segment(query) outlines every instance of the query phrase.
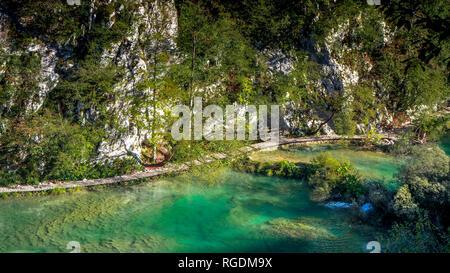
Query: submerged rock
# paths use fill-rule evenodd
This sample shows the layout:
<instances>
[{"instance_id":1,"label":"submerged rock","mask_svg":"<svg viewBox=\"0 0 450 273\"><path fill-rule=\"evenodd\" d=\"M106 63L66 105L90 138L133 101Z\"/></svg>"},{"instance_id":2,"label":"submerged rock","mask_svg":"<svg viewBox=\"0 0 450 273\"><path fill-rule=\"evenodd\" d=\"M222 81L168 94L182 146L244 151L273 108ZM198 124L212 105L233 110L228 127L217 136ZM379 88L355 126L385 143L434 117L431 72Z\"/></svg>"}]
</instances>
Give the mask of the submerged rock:
<instances>
[{"instance_id":1,"label":"submerged rock","mask_svg":"<svg viewBox=\"0 0 450 273\"><path fill-rule=\"evenodd\" d=\"M167 239L158 234L146 234L136 237L115 238L103 240L99 242L93 243L82 244L82 252L87 253L143 253L154 252L159 249L165 249L169 247L172 247L176 244L173 240Z\"/></svg>"},{"instance_id":2,"label":"submerged rock","mask_svg":"<svg viewBox=\"0 0 450 273\"><path fill-rule=\"evenodd\" d=\"M320 238L331 238L336 237L326 229L320 226L320 222L302 217L298 218L292 219L278 218L271 220L267 223L267 231L279 237L283 237L288 238L306 240L314 240Z\"/></svg>"}]
</instances>

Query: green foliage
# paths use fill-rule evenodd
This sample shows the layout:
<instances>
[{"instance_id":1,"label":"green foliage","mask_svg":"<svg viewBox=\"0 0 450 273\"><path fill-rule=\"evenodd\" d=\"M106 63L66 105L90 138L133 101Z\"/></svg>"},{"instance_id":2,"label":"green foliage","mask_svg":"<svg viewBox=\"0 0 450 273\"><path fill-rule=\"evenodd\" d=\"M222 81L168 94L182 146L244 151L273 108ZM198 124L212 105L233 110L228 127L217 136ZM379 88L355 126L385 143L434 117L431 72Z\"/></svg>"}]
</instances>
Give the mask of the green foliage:
<instances>
[{"instance_id":1,"label":"green foliage","mask_svg":"<svg viewBox=\"0 0 450 273\"><path fill-rule=\"evenodd\" d=\"M366 189L362 183L359 175L353 166L348 162L341 162L331 157L331 155L327 153L322 153L311 160L311 175L308 179L309 186L312 188L311 197L314 200L319 201L323 201L337 196L341 196L345 199L350 200L357 198L357 197L366 193Z\"/></svg>"},{"instance_id":2,"label":"green foliage","mask_svg":"<svg viewBox=\"0 0 450 273\"><path fill-rule=\"evenodd\" d=\"M432 181L441 182L447 180L449 176L449 158L442 149L435 145L429 146L414 146L407 162L401 169L398 176L401 182L408 183L411 179L415 177L424 178L428 179Z\"/></svg>"},{"instance_id":3,"label":"green foliage","mask_svg":"<svg viewBox=\"0 0 450 273\"><path fill-rule=\"evenodd\" d=\"M111 111L107 106L114 101L116 94L113 87L123 75L121 70L114 63L108 62L101 64L99 60L92 58L87 58L79 63L79 68L68 78L64 80L54 89L50 93L45 106L56 112L62 114L76 122L78 122L85 118L89 113L97 111L99 116L104 119L94 119L101 128L105 123L109 123L113 126L114 121L117 117L117 113Z\"/></svg>"},{"instance_id":4,"label":"green foliage","mask_svg":"<svg viewBox=\"0 0 450 273\"><path fill-rule=\"evenodd\" d=\"M418 58L425 62L436 61L441 61L448 66L449 56L449 46L448 33L446 29L449 19L449 13L448 2L444 0L416 1L408 1L394 0L380 6L380 8L387 19L390 23L401 30L405 30L409 33L417 33L418 36L410 46L410 51L417 51Z\"/></svg>"},{"instance_id":5,"label":"green foliage","mask_svg":"<svg viewBox=\"0 0 450 273\"><path fill-rule=\"evenodd\" d=\"M148 151L142 151L143 156L151 159L152 163L156 163L158 148L166 145L170 150L171 146L167 142L169 132L168 125L172 121L170 107L171 100L179 98L179 94L178 89L167 74L170 68L174 53L175 53L170 41L171 37L167 30L171 27L171 14L168 6L160 2L154 2L150 5L157 5L157 12L151 12L151 19L155 21L152 31L148 33L144 25L140 27L140 32L146 32L138 45L140 49L136 52L145 63L145 67L140 71L143 75L143 79L137 83L133 94L127 98L130 103L133 107L126 114L139 130L148 130L150 135L146 139L145 144L148 148Z\"/></svg>"},{"instance_id":6,"label":"green foliage","mask_svg":"<svg viewBox=\"0 0 450 273\"><path fill-rule=\"evenodd\" d=\"M356 130L356 123L354 119L354 113L351 111L344 111L336 115L333 122L335 127L335 132L341 135L347 135L352 136L355 134Z\"/></svg>"},{"instance_id":7,"label":"green foliage","mask_svg":"<svg viewBox=\"0 0 450 273\"><path fill-rule=\"evenodd\" d=\"M66 144L64 148L57 152L54 159L53 167L50 172L46 176L47 178L52 179L74 180L78 178L84 177L88 170L87 162L91 155L94 145L88 141L84 135L76 134L71 136L70 141Z\"/></svg>"},{"instance_id":8,"label":"green foliage","mask_svg":"<svg viewBox=\"0 0 450 273\"><path fill-rule=\"evenodd\" d=\"M46 113L42 115L18 121L9 129L8 133L0 136L1 149L0 158L1 170L0 182L4 185L19 183L35 184L39 181L48 179L69 180L77 180L85 178L94 178L119 174L123 171L129 172L131 164L127 163L121 169L118 161L109 167L116 170L107 172L103 166L94 163L95 155L94 147L102 140L102 132L70 123L56 115ZM95 167L101 169L95 171Z\"/></svg>"},{"instance_id":9,"label":"green foliage","mask_svg":"<svg viewBox=\"0 0 450 273\"><path fill-rule=\"evenodd\" d=\"M177 45L179 48L179 54L183 57L181 63L175 67L173 74L178 84L187 91L188 95L183 101L190 103L194 96L199 95L197 91L220 81L225 82L225 94L220 95L228 96L231 101L236 101L239 95L242 85L246 85L247 91L250 85L250 83L244 79L250 76L250 73L255 66L255 54L254 50L239 32L237 28L236 22L228 13L217 11L218 15L214 16L208 6L200 2L187 1L179 8L179 28L177 40ZM246 99L246 95L244 90L244 94L240 95L242 99Z\"/></svg>"},{"instance_id":10,"label":"green foliage","mask_svg":"<svg viewBox=\"0 0 450 273\"><path fill-rule=\"evenodd\" d=\"M20 183L21 181L22 183L22 178L17 174L8 172L3 170L0 170L0 186L8 186Z\"/></svg>"},{"instance_id":11,"label":"green foliage","mask_svg":"<svg viewBox=\"0 0 450 273\"><path fill-rule=\"evenodd\" d=\"M450 189L450 184L449 180L450 174L450 164L449 157L439 147L434 146L417 146L413 148L408 158L406 163L399 172L398 177L403 186L399 190L394 201L394 209L398 215L412 219L416 218L416 212L420 210L426 210L432 219L438 221L446 227L450 222L446 213L450 206L448 196Z\"/></svg>"},{"instance_id":12,"label":"green foliage","mask_svg":"<svg viewBox=\"0 0 450 273\"><path fill-rule=\"evenodd\" d=\"M364 185L367 189L367 202L371 203L375 210L380 221L384 220L389 217L386 217L392 215L392 201L397 190L392 190L386 187L386 185L381 181L369 181Z\"/></svg>"},{"instance_id":13,"label":"green foliage","mask_svg":"<svg viewBox=\"0 0 450 273\"><path fill-rule=\"evenodd\" d=\"M434 225L431 222L426 215L421 215L416 222L413 223L409 222L397 224L399 223L394 224L391 230L385 235L378 239L381 245L381 249L383 253L450 253L450 236L448 232L444 232Z\"/></svg>"},{"instance_id":14,"label":"green foliage","mask_svg":"<svg viewBox=\"0 0 450 273\"><path fill-rule=\"evenodd\" d=\"M55 187L55 188L49 191L50 196L51 195L55 195L62 194L66 192L66 189L64 188L59 187Z\"/></svg>"},{"instance_id":15,"label":"green foliage","mask_svg":"<svg viewBox=\"0 0 450 273\"><path fill-rule=\"evenodd\" d=\"M365 187L361 182L359 177L355 175L351 174L344 174L341 179L338 180L337 185L336 185L339 190L345 194L348 194L352 196L357 197L361 195L364 195L367 191Z\"/></svg>"},{"instance_id":16,"label":"green foliage","mask_svg":"<svg viewBox=\"0 0 450 273\"><path fill-rule=\"evenodd\" d=\"M173 151L174 157L172 158L173 162L180 163L188 162L194 160L202 160L206 156L210 155L214 153L219 153L226 154L230 156L236 155L237 150L240 148L250 144L250 141L212 141L182 140L174 143Z\"/></svg>"},{"instance_id":17,"label":"green foliage","mask_svg":"<svg viewBox=\"0 0 450 273\"><path fill-rule=\"evenodd\" d=\"M404 133L399 135L397 141L391 147L389 150L390 154L391 153L395 156L402 157L410 154L412 149L411 141L410 140L411 138L409 133Z\"/></svg>"},{"instance_id":18,"label":"green foliage","mask_svg":"<svg viewBox=\"0 0 450 273\"><path fill-rule=\"evenodd\" d=\"M413 123L414 127L414 140L422 142L431 141L437 141L449 130L450 126L450 120L449 115L443 116L432 115L428 114L423 114L418 117Z\"/></svg>"},{"instance_id":19,"label":"green foliage","mask_svg":"<svg viewBox=\"0 0 450 273\"><path fill-rule=\"evenodd\" d=\"M46 176L56 162L58 157L61 158L61 154L73 152L74 148L70 144L71 137L76 135L82 129L76 126L72 126L67 122L56 116L47 113L43 116L17 120L14 124L9 127L8 133L0 135L1 143L0 149L2 150L0 163L5 173L13 173L21 177L23 181L38 180ZM79 162L87 159L85 158L78 158ZM87 137L95 138L95 134Z\"/></svg>"},{"instance_id":20,"label":"green foliage","mask_svg":"<svg viewBox=\"0 0 450 273\"><path fill-rule=\"evenodd\" d=\"M138 164L135 159L131 158L124 158L120 159L108 160L100 164L91 164L87 172L83 174L83 178L87 178L92 179L110 177L127 174L130 174L136 171L143 171L144 167ZM81 180L81 177L77 178Z\"/></svg>"},{"instance_id":21,"label":"green foliage","mask_svg":"<svg viewBox=\"0 0 450 273\"><path fill-rule=\"evenodd\" d=\"M33 184L44 179L74 179L112 174L116 163L95 164L94 160L100 143L116 140L133 129L151 131L145 142L149 153L155 153L158 146L173 147L174 161L183 162L198 158L215 151L226 152L244 143L196 141L192 142L173 142L166 132L171 120L169 106L179 103L191 105L194 96L202 96L209 103L224 105L233 103L250 104L289 103L294 108L293 122L304 134L319 134L324 119L333 123L339 134L354 135L356 124L372 125L381 113L406 121L410 110L415 117L422 104L431 112L415 120L415 139L436 140L445 129L447 118L430 115L436 105L444 106L449 95L447 65L449 56L447 31L448 9L445 0L424 1L415 5L393 0L379 7L369 6L363 1L278 1L262 0L240 1L225 0L217 1L175 1L178 13L177 49L170 47L166 30L172 21L164 3L151 0L139 1L94 1L95 21L90 16L90 1L81 1L81 6L70 6L64 1L4 0L1 11L7 14L8 41L12 52L0 51L0 171L1 183L7 185L20 181ZM143 24L137 26L139 36L137 45L130 48L132 57L144 61L146 69L135 88L124 92L116 87L122 86L126 67L100 57L115 44L121 44L120 51L125 50L130 31L136 22L142 23L142 15L137 12L140 6L146 7L152 20L152 31L144 34ZM312 37L320 49L326 44L332 58L358 72L359 82L333 93L326 93L319 83L328 77L319 63L329 56L311 53L308 37ZM30 43L56 46L58 52L57 71L60 76L58 86L45 95L44 106L37 112L29 107L42 100L39 94L41 56L26 50ZM357 177L351 170L347 176L318 165L302 171L330 176L331 180L317 179L317 192L324 196L340 191L349 196L358 196L363 192ZM293 71L287 75L267 70L266 48L270 52L280 50L295 61ZM268 168L263 172L278 175L295 176L293 164L285 162L276 169ZM408 179L416 185L433 184L427 176ZM136 167L126 159L117 173L127 172ZM330 42L329 35L341 30L340 39ZM371 130L367 138L372 142L380 140ZM129 110L109 106L123 104L133 105ZM125 115L131 126L124 126L121 120ZM113 136L104 133L105 128L118 133ZM311 129L307 121L314 121L319 125ZM66 51L73 53L60 58Z\"/></svg>"},{"instance_id":22,"label":"green foliage","mask_svg":"<svg viewBox=\"0 0 450 273\"><path fill-rule=\"evenodd\" d=\"M381 136L375 129L372 129L368 130L365 140L366 143L369 144L379 144L382 138L382 134Z\"/></svg>"},{"instance_id":23,"label":"green foliage","mask_svg":"<svg viewBox=\"0 0 450 273\"><path fill-rule=\"evenodd\" d=\"M414 220L416 217L419 211L418 209L418 205L415 203L413 198L409 190L409 189L408 185L403 185L403 186L399 188L394 198L393 208L395 212L398 216L403 217L409 220Z\"/></svg>"},{"instance_id":24,"label":"green foliage","mask_svg":"<svg viewBox=\"0 0 450 273\"><path fill-rule=\"evenodd\" d=\"M298 169L295 163L284 160L280 162L280 166L278 171L275 172L277 175L289 177L293 177L297 176Z\"/></svg>"},{"instance_id":25,"label":"green foliage","mask_svg":"<svg viewBox=\"0 0 450 273\"><path fill-rule=\"evenodd\" d=\"M353 128L355 122L367 125L374 120L379 112L383 111L382 106L379 102L376 97L373 96L374 92L378 92L373 87L367 86L364 82L357 85L359 86L354 86L350 89L352 100L348 107L351 108L352 115L348 117L353 120L349 121L349 128Z\"/></svg>"},{"instance_id":26,"label":"green foliage","mask_svg":"<svg viewBox=\"0 0 450 273\"><path fill-rule=\"evenodd\" d=\"M383 47L383 27L382 22L378 19L380 18L379 14L376 9L370 8L366 8L364 13L364 17L360 20L355 20L351 23L354 23L355 33L351 36L345 38L352 39L353 43L359 45L358 49L362 52L370 54L370 55L375 54Z\"/></svg>"},{"instance_id":27,"label":"green foliage","mask_svg":"<svg viewBox=\"0 0 450 273\"><path fill-rule=\"evenodd\" d=\"M86 44L80 45L86 49L93 48L97 45L106 45L123 37L128 31L133 20L133 11L137 9L136 1L117 0L112 3L101 0L93 2L95 7L96 15L95 20L90 19L90 1L80 1L81 5L69 6L66 1L60 0L6 0L2 2L4 11L12 17L12 33L9 34L15 39L18 46L24 45L35 37L39 39L60 45L78 46L87 41L83 40L88 36L91 43L89 47ZM117 11L122 4L124 8L119 12L114 15L115 23L109 28L105 26L116 9Z\"/></svg>"},{"instance_id":28,"label":"green foliage","mask_svg":"<svg viewBox=\"0 0 450 273\"><path fill-rule=\"evenodd\" d=\"M418 38L416 33L411 32L403 32L399 31L398 36L386 47L379 52L380 56L376 58L377 64L375 69L371 72L372 76L378 79L381 83L379 95L381 102L386 106L388 110L395 114L399 113L406 114L408 110L418 111L419 108L424 106L433 107L435 104L442 105L446 102L444 100L449 97L449 91L447 77L445 74L446 68L438 65L425 65L417 58L418 52L411 49Z\"/></svg>"},{"instance_id":29,"label":"green foliage","mask_svg":"<svg viewBox=\"0 0 450 273\"><path fill-rule=\"evenodd\" d=\"M242 90L240 92L238 96L238 103L244 105L249 104L252 99L253 96L257 94L256 93L254 89L253 84L248 78L243 77L240 84L242 86Z\"/></svg>"},{"instance_id":30,"label":"green foliage","mask_svg":"<svg viewBox=\"0 0 450 273\"><path fill-rule=\"evenodd\" d=\"M38 84L39 78L38 74L40 67L40 59L39 55L35 53L31 53L27 55L23 55L9 54L0 49L0 60L6 64L5 69L0 75L0 105L9 105L9 107L1 107L0 114L0 122L2 118L6 120L26 115L26 108L29 104L33 104L39 102Z\"/></svg>"},{"instance_id":31,"label":"green foliage","mask_svg":"<svg viewBox=\"0 0 450 273\"><path fill-rule=\"evenodd\" d=\"M284 160L279 162L269 163L271 162L262 162L254 161L250 160L248 156L245 156L235 161L232 165L233 169L246 172L271 176L275 175L278 176L292 178L304 178L306 173L306 167L295 163Z\"/></svg>"},{"instance_id":32,"label":"green foliage","mask_svg":"<svg viewBox=\"0 0 450 273\"><path fill-rule=\"evenodd\" d=\"M26 0L5 0L2 3L6 12L14 18L21 18L18 20L13 20L12 25L13 32L12 34L19 44L24 44L32 38L40 36L47 40L61 44L67 43L72 39L79 37L82 33L82 25L86 28L88 16L89 2L81 1L83 5L77 8L72 6L67 5L66 1L52 0L47 1L45 0L38 1Z\"/></svg>"}]
</instances>

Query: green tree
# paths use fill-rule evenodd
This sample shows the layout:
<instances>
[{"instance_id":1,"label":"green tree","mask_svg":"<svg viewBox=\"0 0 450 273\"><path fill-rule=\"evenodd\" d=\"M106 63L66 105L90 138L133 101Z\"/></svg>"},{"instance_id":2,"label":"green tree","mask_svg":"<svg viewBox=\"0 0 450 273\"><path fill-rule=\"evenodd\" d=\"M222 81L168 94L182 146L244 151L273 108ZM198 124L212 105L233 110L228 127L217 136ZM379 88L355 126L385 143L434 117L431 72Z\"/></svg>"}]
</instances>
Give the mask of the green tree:
<instances>
[{"instance_id":1,"label":"green tree","mask_svg":"<svg viewBox=\"0 0 450 273\"><path fill-rule=\"evenodd\" d=\"M449 11L448 2L444 0L416 1L409 1L393 0L380 6L380 8L387 19L397 27L411 32L420 33L420 36L416 39L412 45L412 49L418 51L418 57L427 63L433 59L439 59L445 61L448 67L449 55L449 35L447 29L449 21Z\"/></svg>"},{"instance_id":2,"label":"green tree","mask_svg":"<svg viewBox=\"0 0 450 273\"><path fill-rule=\"evenodd\" d=\"M196 2L186 1L181 7L179 13L179 33L177 40L181 62L175 69L175 73L177 80L181 87L187 91L186 102L192 105L194 96L205 96L209 91L210 86L220 84L216 88L219 94L227 96L233 101L237 100L244 84L248 84L247 79L252 75L252 69L255 65L255 53L252 48L238 31L236 22L226 13L219 13L216 17L207 6L200 2ZM220 92L221 87L225 91L230 94Z\"/></svg>"},{"instance_id":3,"label":"green tree","mask_svg":"<svg viewBox=\"0 0 450 273\"><path fill-rule=\"evenodd\" d=\"M427 113L423 113L418 116L413 122L414 128L414 141L422 143L426 143L428 141L436 141L440 139L445 133L448 129L447 125L450 121L449 116L442 116L434 115Z\"/></svg>"},{"instance_id":4,"label":"green tree","mask_svg":"<svg viewBox=\"0 0 450 273\"><path fill-rule=\"evenodd\" d=\"M309 135L315 135L321 130L323 126L333 120L342 110L347 97L341 90L335 92L327 91L319 84L321 80L327 76L322 70L320 65L309 60L305 52L300 51L295 53L295 62L293 70L289 75L284 75L280 73L276 75L276 82L274 88L275 97L277 98L278 103L288 103L294 112L293 115L293 121L305 132ZM310 129L307 122L312 120L318 125Z\"/></svg>"},{"instance_id":5,"label":"green tree","mask_svg":"<svg viewBox=\"0 0 450 273\"><path fill-rule=\"evenodd\" d=\"M172 17L169 7L164 3L157 1L152 1L148 20L150 24L149 26L144 25L140 27L139 40L139 48L137 53L144 62L146 66L140 71L139 78L143 75L143 79L136 86L136 92L129 98L132 106L131 113L132 120L140 130L149 129L151 135L147 137L147 144L151 150L152 164L156 163L158 147L163 145L167 136L167 124L170 120L170 113L168 104L170 97L174 98L173 89L168 75L174 52L174 43L171 31Z\"/></svg>"},{"instance_id":6,"label":"green tree","mask_svg":"<svg viewBox=\"0 0 450 273\"><path fill-rule=\"evenodd\" d=\"M380 241L381 247L383 253L448 253L450 250L450 238L449 234L442 231L432 223L426 215L421 215L415 223L396 223L387 234L378 239Z\"/></svg>"},{"instance_id":7,"label":"green tree","mask_svg":"<svg viewBox=\"0 0 450 273\"><path fill-rule=\"evenodd\" d=\"M37 53L32 53L25 55L19 55L7 53L2 49L0 49L0 58L3 70L0 74L0 105L5 106L0 108L0 119L3 119L7 123L32 113L36 110L33 105L38 104L43 98L39 95L39 91L38 83L40 79L39 73L40 65L40 59Z\"/></svg>"},{"instance_id":8,"label":"green tree","mask_svg":"<svg viewBox=\"0 0 450 273\"><path fill-rule=\"evenodd\" d=\"M403 186L399 188L394 198L393 208L396 214L409 220L412 220L416 218L419 211L418 206L410 193L408 185L403 185Z\"/></svg>"},{"instance_id":9,"label":"green tree","mask_svg":"<svg viewBox=\"0 0 450 273\"><path fill-rule=\"evenodd\" d=\"M35 183L43 179L77 179L82 178L85 173L87 166L94 155L93 145L101 140L101 134L97 131L81 127L76 124L71 124L69 121L49 112L39 115L35 115L22 119L5 134L0 135L0 166L6 176L13 174L17 179L14 183L26 182L27 183ZM4 178L0 176L0 181Z\"/></svg>"},{"instance_id":10,"label":"green tree","mask_svg":"<svg viewBox=\"0 0 450 273\"><path fill-rule=\"evenodd\" d=\"M394 201L394 209L400 215L411 219L415 219L415 214L419 209L428 211L431 220L446 226L450 223L446 212L449 208L449 201L448 197L450 190L450 183L449 179L450 175L449 167L450 163L449 158L441 149L436 146L426 147L414 147L406 163L399 172L398 177L403 186L399 189Z\"/></svg>"}]
</instances>

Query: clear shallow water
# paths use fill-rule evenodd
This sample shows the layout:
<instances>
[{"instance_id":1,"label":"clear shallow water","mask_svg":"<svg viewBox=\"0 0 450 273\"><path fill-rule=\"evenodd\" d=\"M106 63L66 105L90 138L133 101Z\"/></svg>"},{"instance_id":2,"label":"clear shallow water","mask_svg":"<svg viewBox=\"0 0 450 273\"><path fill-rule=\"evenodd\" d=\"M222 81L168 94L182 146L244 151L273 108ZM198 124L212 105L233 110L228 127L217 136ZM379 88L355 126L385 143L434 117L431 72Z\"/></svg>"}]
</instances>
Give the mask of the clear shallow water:
<instances>
[{"instance_id":1,"label":"clear shallow water","mask_svg":"<svg viewBox=\"0 0 450 273\"><path fill-rule=\"evenodd\" d=\"M263 177L223 170L219 174L202 179L184 176L169 178L133 186L119 187L55 196L10 198L0 201L0 252L70 252L65 249L69 241L80 241L82 252L364 252L366 243L375 239L374 231L367 227L353 225L347 221L346 210L331 209L310 201L307 187L302 181L271 177Z\"/></svg>"},{"instance_id":2,"label":"clear shallow water","mask_svg":"<svg viewBox=\"0 0 450 273\"><path fill-rule=\"evenodd\" d=\"M275 151L259 152L252 155L251 158L260 161L275 161L288 160L294 162L310 162L311 159L321 153L327 152L331 154L331 156L341 161L348 161L354 165L364 177L382 181L395 187L396 185L394 176L403 162L401 160L391 155L385 153L365 150L354 146L347 146L336 144L312 144L314 145L302 146L295 146Z\"/></svg>"},{"instance_id":3,"label":"clear shallow water","mask_svg":"<svg viewBox=\"0 0 450 273\"><path fill-rule=\"evenodd\" d=\"M79 241L83 252L365 252L366 243L376 239L376 232L368 226L357 226L349 222L346 209L332 209L310 201L308 189L302 181L282 178L258 176L223 170L203 177L183 176L158 180L138 185L109 188L55 196L41 196L0 199L0 252L71 252L65 248L69 241ZM295 147L280 151L264 152L253 155L254 159L265 161L289 160L299 162L306 162L321 152L329 152L339 160L349 160L366 176L391 181L400 164L397 159L385 154L360 150L340 145L313 145ZM441 146L448 154L450 145L449 137L442 139Z\"/></svg>"}]
</instances>

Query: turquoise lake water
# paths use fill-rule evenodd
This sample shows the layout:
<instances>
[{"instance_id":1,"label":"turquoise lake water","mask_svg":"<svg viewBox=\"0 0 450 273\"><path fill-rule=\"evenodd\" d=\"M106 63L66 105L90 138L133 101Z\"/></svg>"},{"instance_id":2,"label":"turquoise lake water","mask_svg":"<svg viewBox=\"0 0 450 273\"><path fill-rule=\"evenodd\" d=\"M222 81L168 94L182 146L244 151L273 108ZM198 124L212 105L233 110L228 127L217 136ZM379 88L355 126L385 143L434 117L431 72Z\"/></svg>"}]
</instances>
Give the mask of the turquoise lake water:
<instances>
[{"instance_id":1,"label":"turquoise lake water","mask_svg":"<svg viewBox=\"0 0 450 273\"><path fill-rule=\"evenodd\" d=\"M11 198L0 200L0 252L71 252L65 248L70 241L80 242L81 252L366 252L365 245L376 238L377 232L368 226L356 225L350 222L345 209L331 209L310 200L307 186L302 181L275 177L267 177L235 172L224 168L204 177L189 175L160 179L136 185L111 187L55 196L36 196ZM296 147L288 150L271 152L270 156L263 153L259 155L261 160L294 159L298 161L308 160L320 152L328 151L338 158L351 161L365 175L390 181L400 164L396 159L385 154L331 145L314 145L309 147Z\"/></svg>"},{"instance_id":2,"label":"turquoise lake water","mask_svg":"<svg viewBox=\"0 0 450 273\"><path fill-rule=\"evenodd\" d=\"M252 159L260 161L277 161L286 160L294 162L301 162L308 163L313 158L321 153L328 152L332 157L342 161L347 161L356 167L356 168L364 178L382 181L390 188L393 190L399 185L396 182L395 175L400 167L403 163L403 159L397 158L389 154L368 150L360 147L335 144L313 144L313 145L289 147L274 151L259 152L251 155Z\"/></svg>"},{"instance_id":3,"label":"turquoise lake water","mask_svg":"<svg viewBox=\"0 0 450 273\"><path fill-rule=\"evenodd\" d=\"M79 241L82 252L361 252L365 251L365 244L375 238L372 230L351 225L347 218L345 210L331 209L311 201L305 184L300 181L281 178L257 176L230 171L225 169L217 177L214 185L203 182L195 182L197 178L183 176L155 181L143 184L124 187L119 187L55 196L43 196L13 198L0 201L0 252L70 252L65 249L68 241Z\"/></svg>"}]
</instances>

